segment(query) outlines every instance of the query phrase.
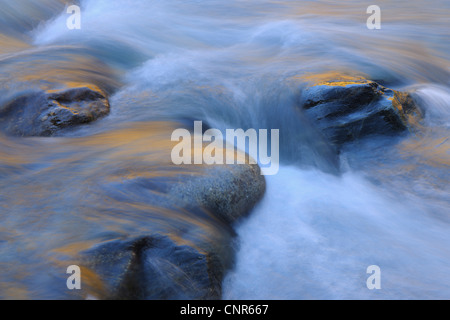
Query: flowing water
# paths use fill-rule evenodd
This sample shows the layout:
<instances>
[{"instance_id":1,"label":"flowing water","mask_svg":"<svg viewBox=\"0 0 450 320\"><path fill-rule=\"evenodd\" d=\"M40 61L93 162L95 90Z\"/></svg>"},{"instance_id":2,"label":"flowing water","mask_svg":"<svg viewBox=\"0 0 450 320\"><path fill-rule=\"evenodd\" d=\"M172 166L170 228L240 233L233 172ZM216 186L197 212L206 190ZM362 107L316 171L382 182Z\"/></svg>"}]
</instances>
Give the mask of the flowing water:
<instances>
[{"instance_id":1,"label":"flowing water","mask_svg":"<svg viewBox=\"0 0 450 320\"><path fill-rule=\"evenodd\" d=\"M69 30L66 26L65 0L3 0L0 6L0 104L34 88L53 89L61 85L92 83L111 93L111 115L97 122L66 133L60 138L17 138L0 135L0 257L1 275L0 296L33 297L32 289L40 297L52 297L50 290L64 290L53 287L42 289L53 277L48 265L36 261L55 258L53 250L75 242L89 245L120 228L145 230L146 203L145 194L129 195L110 177L137 165L141 175L149 170L139 157L146 151L150 158L161 147L137 142L148 130L128 129L139 121L157 129L166 122L170 133L173 123L200 120L215 128L249 128L280 129L280 172L267 178L266 196L246 220L236 226L238 236L236 263L225 278L222 296L227 299L318 299L367 298L371 299L450 298L449 134L450 112L450 3L444 0L424 1L376 1L382 11L382 30L368 30L366 9L373 1L345 1L155 0L82 0L81 30ZM318 75L331 78L337 74L365 76L393 89L415 90L425 111L425 118L417 131L398 137L375 137L348 145L338 157L298 111L297 99L306 81ZM371 291L366 288L366 268L377 264L382 270L382 289ZM216 234L199 223L193 233ZM104 228L100 231L93 227L92 220L103 220ZM169 218L160 225L173 223Z\"/></svg>"}]
</instances>

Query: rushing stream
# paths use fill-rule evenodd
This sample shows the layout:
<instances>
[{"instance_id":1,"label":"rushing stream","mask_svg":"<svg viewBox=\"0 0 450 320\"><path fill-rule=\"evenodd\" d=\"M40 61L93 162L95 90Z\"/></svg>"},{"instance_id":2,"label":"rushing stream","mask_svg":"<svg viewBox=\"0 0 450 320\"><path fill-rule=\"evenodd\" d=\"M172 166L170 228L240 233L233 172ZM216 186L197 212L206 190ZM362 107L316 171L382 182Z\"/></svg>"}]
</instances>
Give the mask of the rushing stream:
<instances>
[{"instance_id":1,"label":"rushing stream","mask_svg":"<svg viewBox=\"0 0 450 320\"><path fill-rule=\"evenodd\" d=\"M38 264L42 257L51 261L54 249L64 247L77 238L86 247L115 230L123 221L119 211L126 216L129 229L145 230L145 195L125 195L111 176L135 163L145 148L152 152L158 147L136 142L141 131L132 128L134 122L181 122L204 120L209 126L223 130L230 128L280 129L280 172L267 178L266 195L249 216L237 225L236 261L223 282L223 298L228 299L367 299L450 298L450 12L450 1L376 1L124 0L81 0L82 16L80 31L66 28L65 0L2 0L0 7L0 104L32 88L49 88L59 83L94 83L111 94L111 114L95 123L64 132L59 138L23 138L0 135L0 297L35 297L28 289L43 286L53 277L48 264ZM415 90L426 114L418 131L396 137L373 137L347 144L338 157L297 112L297 98L307 78L318 74L331 76L342 73L359 75L397 90ZM378 4L382 11L382 29L370 31L366 26L367 6ZM378 264L382 273L382 289L371 291L366 288L367 268ZM38 297L53 297L49 290L64 290L52 287L36 293ZM103 230L95 229L91 221L104 219ZM30 275L29 266L35 266L35 273ZM169 216L160 226L171 223ZM213 229L203 233L216 234Z\"/></svg>"}]
</instances>

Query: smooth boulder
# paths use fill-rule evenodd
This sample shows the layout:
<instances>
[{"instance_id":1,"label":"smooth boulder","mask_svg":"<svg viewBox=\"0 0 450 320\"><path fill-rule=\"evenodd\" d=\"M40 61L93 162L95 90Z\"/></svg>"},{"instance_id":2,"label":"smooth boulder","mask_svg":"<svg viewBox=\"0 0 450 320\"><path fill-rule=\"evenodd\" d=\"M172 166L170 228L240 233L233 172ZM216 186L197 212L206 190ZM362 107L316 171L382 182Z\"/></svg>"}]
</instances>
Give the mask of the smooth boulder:
<instances>
[{"instance_id":1,"label":"smooth boulder","mask_svg":"<svg viewBox=\"0 0 450 320\"><path fill-rule=\"evenodd\" d=\"M234 264L234 223L247 216L264 195L266 183L257 164L189 165L174 165L171 160L171 151L176 142L170 141L171 133L181 124L173 123L146 122L133 124L131 128L114 130L85 138L57 139L54 143L64 143L68 155L76 151L78 160L65 162L60 159L52 168L56 173L61 165L83 181L83 187L77 182L58 185L58 192L73 195L76 206L69 233L63 234L64 244L52 251L52 261L60 261L64 265L78 265L81 269L82 290L67 293L79 299L221 299L223 276ZM43 157L53 159L52 153L58 150L53 148L42 153ZM48 188L40 188L45 192L54 193L55 186L52 182ZM50 210L55 222L61 214ZM42 143L44 148L51 148L40 138L36 143ZM246 157L243 152L237 152L236 157ZM38 179L48 184L48 179ZM86 164L89 171L82 170ZM59 175L58 180L65 179Z\"/></svg>"},{"instance_id":2,"label":"smooth boulder","mask_svg":"<svg viewBox=\"0 0 450 320\"><path fill-rule=\"evenodd\" d=\"M200 176L185 177L183 183L178 183L173 185L169 192L170 197L176 198L178 203L183 203L187 205L199 206L215 214L218 217L228 223L233 223L245 216L260 199L265 191L265 180L261 175L261 171L258 165L246 164L248 165L217 165L211 168L205 168L205 174Z\"/></svg>"}]
</instances>

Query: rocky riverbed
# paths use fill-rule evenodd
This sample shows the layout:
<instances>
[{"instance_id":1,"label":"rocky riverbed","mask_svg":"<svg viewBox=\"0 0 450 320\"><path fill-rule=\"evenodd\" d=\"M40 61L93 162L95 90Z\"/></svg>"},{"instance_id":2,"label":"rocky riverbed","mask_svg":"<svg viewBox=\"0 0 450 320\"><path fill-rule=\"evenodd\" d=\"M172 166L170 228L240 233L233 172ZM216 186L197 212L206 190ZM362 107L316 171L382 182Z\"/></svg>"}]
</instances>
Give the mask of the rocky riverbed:
<instances>
[{"instance_id":1,"label":"rocky riverbed","mask_svg":"<svg viewBox=\"0 0 450 320\"><path fill-rule=\"evenodd\" d=\"M383 2L382 29L372 30L365 25L367 7L356 1L332 4L326 1L176 1L74 1L82 15L80 28L68 28L67 1L5 0L0 11L0 299L424 299L450 298L449 205L449 147L450 91L448 2L438 0L435 7L416 1L408 8L392 1ZM173 134L178 128L189 134L189 156L206 153L228 155L235 140L216 141L205 133L219 131L224 138L229 129L255 133L257 140L230 153L243 162L176 165L172 158L175 145ZM265 150L280 155L275 175L264 175L268 162L253 150L261 148L261 132L277 131L279 140L268 139ZM378 265L382 271L382 290L367 289L367 266ZM79 266L81 289L67 287L68 266ZM195 121L202 121L202 137L195 129Z\"/></svg>"}]
</instances>

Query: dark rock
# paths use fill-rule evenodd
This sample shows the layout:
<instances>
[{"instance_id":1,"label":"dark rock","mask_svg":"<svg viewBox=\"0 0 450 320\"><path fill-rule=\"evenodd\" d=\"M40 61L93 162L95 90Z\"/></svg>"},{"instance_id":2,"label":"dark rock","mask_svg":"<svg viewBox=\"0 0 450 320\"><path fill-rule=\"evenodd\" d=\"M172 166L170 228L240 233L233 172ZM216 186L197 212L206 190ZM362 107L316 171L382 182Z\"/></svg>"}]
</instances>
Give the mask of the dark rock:
<instances>
[{"instance_id":1,"label":"dark rock","mask_svg":"<svg viewBox=\"0 0 450 320\"><path fill-rule=\"evenodd\" d=\"M249 213L252 208L264 195L266 183L258 165L249 164L237 165L173 165L170 161L170 153L174 143L167 139L173 130L167 123L158 128L157 123L135 127L130 131L116 133L125 140L138 135L147 138L122 144L127 151L118 153L130 156L130 150L138 150L141 157L143 152L157 155L161 150L160 157L151 157L155 163L139 162L140 157L134 157L125 170L115 163L110 166L104 165L96 176L96 184L102 186L98 190L102 198L111 199L111 207L103 208L109 215L121 217L121 225L107 228L120 231L121 236L110 242L101 241L98 245L82 254L80 265L93 272L101 285L93 285L82 293L86 296L92 296L102 299L217 299L221 297L221 286L224 274L233 265L234 251L232 244L234 233L232 224ZM100 144L95 149L108 148L103 138L99 137ZM104 216L99 224L104 226L109 224ZM97 139L89 136L91 145ZM105 177L101 178L105 172L112 172ZM138 211L143 207L142 216ZM148 145L154 146L150 152ZM238 157L245 156L240 151ZM90 283L88 278L82 283ZM136 215L139 219L134 221Z\"/></svg>"},{"instance_id":2,"label":"dark rock","mask_svg":"<svg viewBox=\"0 0 450 320\"><path fill-rule=\"evenodd\" d=\"M42 91L29 93L16 98L0 109L0 119L2 130L8 134L19 136L52 136L62 129L78 125L89 123L108 114L110 110L110 106L107 97L100 89L96 88L80 87L52 93Z\"/></svg>"},{"instance_id":3,"label":"dark rock","mask_svg":"<svg viewBox=\"0 0 450 320\"><path fill-rule=\"evenodd\" d=\"M32 181L26 174L24 184L15 178L0 178L1 199L6 208L0 217L2 225L14 231L15 241L2 248L11 258L0 274L1 281L10 283L8 290L0 290L0 297L13 296L15 288L24 288L27 297L39 299L211 299L220 298L223 276L233 265L235 248L233 244L235 233L231 223L250 213L251 208L262 198L265 190L265 179L257 165L174 165L171 160L171 151L175 143L169 137L180 124L171 122L144 122L130 124L130 128L123 128L84 137L69 137L56 139L50 144L44 139L18 139L11 150L11 165L19 164L18 169L33 173ZM68 290L65 285L67 278L65 271L69 265L81 266L81 290ZM41 220L37 234L34 225L21 223L24 218L36 216ZM29 195L20 198L20 206L13 205L20 194ZM29 233L31 237L20 237ZM21 270L26 270L27 278ZM24 170L20 165L25 162Z\"/></svg>"},{"instance_id":4,"label":"dark rock","mask_svg":"<svg viewBox=\"0 0 450 320\"><path fill-rule=\"evenodd\" d=\"M365 137L369 135L380 134L388 135L400 132L408 128L412 122L412 119L421 117L421 113L410 94L396 91L386 88L372 81L366 80L357 80L353 81L331 81L322 83L306 88L301 96L302 107L307 117L311 119L331 142L338 146L350 141Z\"/></svg>"},{"instance_id":5,"label":"dark rock","mask_svg":"<svg viewBox=\"0 0 450 320\"><path fill-rule=\"evenodd\" d=\"M172 300L187 299L191 300L218 299L221 293L221 276L214 267L215 256L211 254L205 254L190 246L178 245L166 236L154 235L147 237L142 237L129 240L118 240L99 245L83 253L84 259L83 265L99 274L108 295L99 298L108 299L123 299Z\"/></svg>"},{"instance_id":6,"label":"dark rock","mask_svg":"<svg viewBox=\"0 0 450 320\"><path fill-rule=\"evenodd\" d=\"M177 229L177 238L190 245L178 246L169 238L160 236L165 232L155 227L147 229L150 236L145 235L136 237L131 240L119 240L100 245L89 251L86 266L97 274L103 283L104 291L94 294L103 299L219 299L221 295L221 285L225 272L232 266L234 253L231 243L234 232L230 226L240 218L245 217L264 194L266 184L258 165L221 165L193 167L191 171L164 177L144 178L140 177L122 181L120 191L122 203L144 203L160 210L166 214L163 218L156 212L147 216L147 223L153 220L161 220L169 227L167 231L170 236ZM117 190L117 186L108 184L107 189ZM206 229L216 230L216 235L211 235ZM117 198L117 194L108 194L108 198Z\"/></svg>"}]
</instances>

